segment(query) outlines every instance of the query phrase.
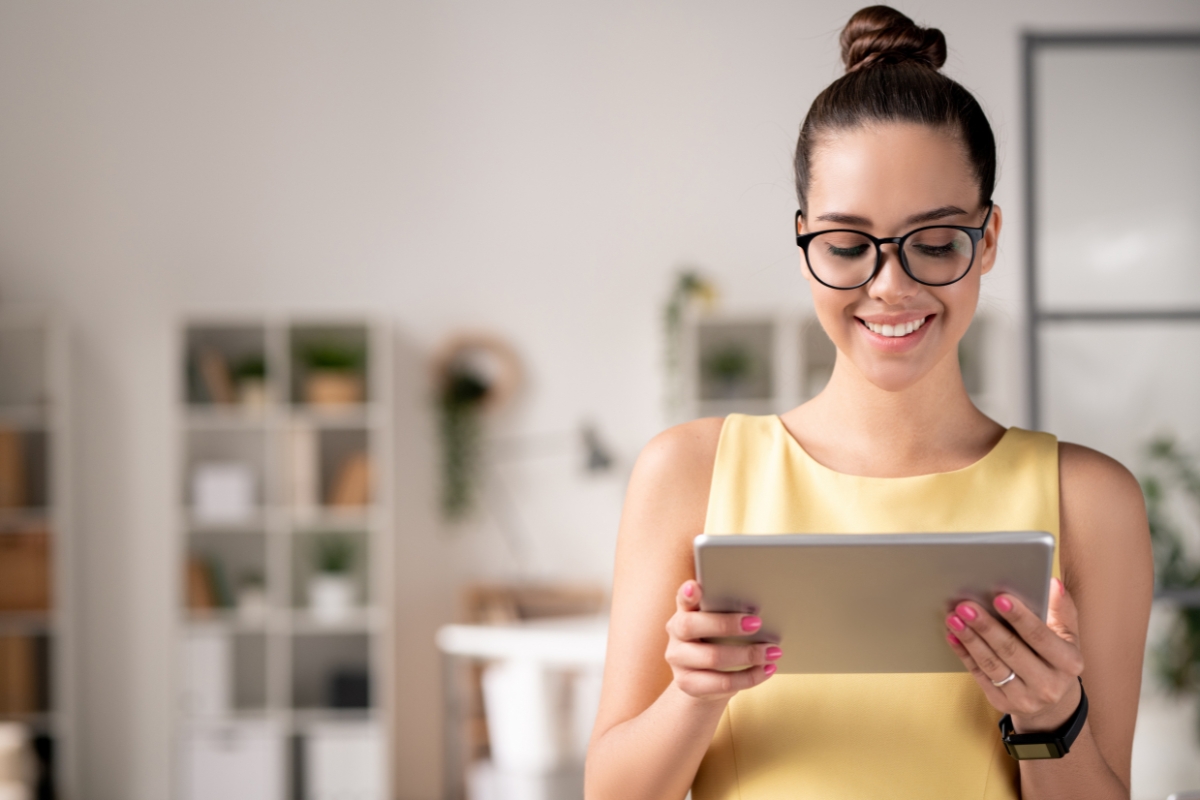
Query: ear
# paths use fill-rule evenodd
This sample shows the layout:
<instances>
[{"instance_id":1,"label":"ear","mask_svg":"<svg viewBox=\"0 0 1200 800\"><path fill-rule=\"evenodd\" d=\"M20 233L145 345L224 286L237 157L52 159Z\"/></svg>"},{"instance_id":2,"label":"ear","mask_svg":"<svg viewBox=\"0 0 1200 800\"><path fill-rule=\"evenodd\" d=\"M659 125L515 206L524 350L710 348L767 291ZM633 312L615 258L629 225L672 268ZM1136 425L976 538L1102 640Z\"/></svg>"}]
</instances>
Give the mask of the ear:
<instances>
[{"instance_id":1,"label":"ear","mask_svg":"<svg viewBox=\"0 0 1200 800\"><path fill-rule=\"evenodd\" d=\"M1003 221L1002 208L998 205L994 205L992 211L988 226L981 241L982 249L980 256L980 274L986 274L991 271L996 259L998 241Z\"/></svg>"},{"instance_id":2,"label":"ear","mask_svg":"<svg viewBox=\"0 0 1200 800\"><path fill-rule=\"evenodd\" d=\"M807 260L803 251L797 247L801 270L802 277L811 282L811 276L808 269ZM804 219L802 210L797 212L795 220L796 236L804 235Z\"/></svg>"}]
</instances>

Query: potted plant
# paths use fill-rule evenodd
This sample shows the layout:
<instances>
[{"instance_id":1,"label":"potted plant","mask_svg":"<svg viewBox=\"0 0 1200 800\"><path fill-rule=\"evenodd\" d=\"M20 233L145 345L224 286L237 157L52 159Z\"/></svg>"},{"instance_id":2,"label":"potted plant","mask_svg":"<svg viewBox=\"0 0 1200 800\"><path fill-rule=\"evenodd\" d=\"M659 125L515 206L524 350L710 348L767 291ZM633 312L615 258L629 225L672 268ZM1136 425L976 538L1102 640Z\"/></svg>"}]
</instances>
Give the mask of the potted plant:
<instances>
[{"instance_id":1,"label":"potted plant","mask_svg":"<svg viewBox=\"0 0 1200 800\"><path fill-rule=\"evenodd\" d=\"M360 404L364 401L365 393L364 371L366 356L364 347L331 342L321 342L305 346L299 351L300 360L305 369L304 376L303 392L305 403L315 406L332 407Z\"/></svg>"},{"instance_id":2,"label":"potted plant","mask_svg":"<svg viewBox=\"0 0 1200 800\"><path fill-rule=\"evenodd\" d=\"M238 402L245 407L260 408L267 404L269 397L268 393L266 361L261 354L244 357L233 366L232 374Z\"/></svg>"},{"instance_id":3,"label":"potted plant","mask_svg":"<svg viewBox=\"0 0 1200 800\"><path fill-rule=\"evenodd\" d=\"M708 377L718 386L721 397L728 398L737 397L754 368L754 358L748 349L738 343L729 343L709 355L704 364Z\"/></svg>"},{"instance_id":4,"label":"potted plant","mask_svg":"<svg viewBox=\"0 0 1200 800\"><path fill-rule=\"evenodd\" d=\"M337 623L347 619L357 604L356 589L353 573L354 542L346 535L329 534L317 537L314 547L315 571L309 581L308 588L310 611L314 620L324 623Z\"/></svg>"},{"instance_id":5,"label":"potted plant","mask_svg":"<svg viewBox=\"0 0 1200 800\"><path fill-rule=\"evenodd\" d=\"M236 603L237 615L241 622L251 625L261 624L265 621L268 613L269 606L264 577L261 571L254 569L249 569L242 574L237 593Z\"/></svg>"}]
</instances>

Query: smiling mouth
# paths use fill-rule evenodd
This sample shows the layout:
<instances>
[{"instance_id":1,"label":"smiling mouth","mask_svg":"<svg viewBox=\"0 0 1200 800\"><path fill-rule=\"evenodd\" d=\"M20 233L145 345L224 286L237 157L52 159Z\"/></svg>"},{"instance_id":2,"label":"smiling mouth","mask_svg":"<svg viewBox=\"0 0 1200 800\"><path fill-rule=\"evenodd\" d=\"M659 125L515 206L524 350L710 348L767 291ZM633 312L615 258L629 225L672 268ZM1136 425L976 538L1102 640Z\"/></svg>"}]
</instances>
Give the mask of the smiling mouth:
<instances>
[{"instance_id":1,"label":"smiling mouth","mask_svg":"<svg viewBox=\"0 0 1200 800\"><path fill-rule=\"evenodd\" d=\"M862 325L875 334L891 338L899 338L910 335L920 329L933 315L896 325L871 323L860 318L859 320Z\"/></svg>"}]
</instances>

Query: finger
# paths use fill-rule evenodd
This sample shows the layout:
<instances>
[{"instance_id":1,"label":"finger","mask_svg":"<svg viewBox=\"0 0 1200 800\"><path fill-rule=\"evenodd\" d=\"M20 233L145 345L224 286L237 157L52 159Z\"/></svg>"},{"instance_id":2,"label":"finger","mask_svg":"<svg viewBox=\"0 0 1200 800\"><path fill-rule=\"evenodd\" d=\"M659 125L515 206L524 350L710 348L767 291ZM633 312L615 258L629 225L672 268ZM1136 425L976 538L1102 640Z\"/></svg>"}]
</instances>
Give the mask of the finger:
<instances>
[{"instance_id":1,"label":"finger","mask_svg":"<svg viewBox=\"0 0 1200 800\"><path fill-rule=\"evenodd\" d=\"M1008 699L1001 687L996 687L978 664L962 642L954 633L947 633L946 638L952 649L984 693L989 702L997 709L1005 709L1008 705Z\"/></svg>"},{"instance_id":2,"label":"finger","mask_svg":"<svg viewBox=\"0 0 1200 800\"><path fill-rule=\"evenodd\" d=\"M989 681L1001 681L1017 671L998 656L988 643L964 620L957 614L950 614L947 619L948 625ZM1011 681L1006 687L1011 685L1017 681Z\"/></svg>"},{"instance_id":3,"label":"finger","mask_svg":"<svg viewBox=\"0 0 1200 800\"><path fill-rule=\"evenodd\" d=\"M686 671L676 678L676 682L683 691L692 696L699 697L727 696L760 684L769 678L776 670L774 663L734 672L720 672L705 670Z\"/></svg>"},{"instance_id":4,"label":"finger","mask_svg":"<svg viewBox=\"0 0 1200 800\"><path fill-rule=\"evenodd\" d=\"M1052 668L1018 635L1011 631L978 604L970 601L959 603L955 610L956 616L965 621L970 631L979 636L1002 663L1029 683L1052 679ZM1003 674L992 679L1001 680L1008 675L1007 669ZM960 639L967 641L966 637L960 635Z\"/></svg>"},{"instance_id":5,"label":"finger","mask_svg":"<svg viewBox=\"0 0 1200 800\"><path fill-rule=\"evenodd\" d=\"M782 654L782 650L778 645L770 644L742 645L724 645L682 641L673 641L668 647L666 656L668 661L673 667L692 670L738 670L756 666L761 666L778 661Z\"/></svg>"},{"instance_id":6,"label":"finger","mask_svg":"<svg viewBox=\"0 0 1200 800\"><path fill-rule=\"evenodd\" d=\"M747 636L760 630L762 625L761 617L737 613L720 613L696 611L682 611L672 616L667 625L668 634L677 639L687 641L721 637L732 637Z\"/></svg>"},{"instance_id":7,"label":"finger","mask_svg":"<svg viewBox=\"0 0 1200 800\"><path fill-rule=\"evenodd\" d=\"M1002 618L1009 623L1025 643L1046 663L1051 667L1075 676L1081 672L1082 660L1079 648L1072 642L1062 637L1028 608L1019 598L1008 594L1001 594L994 599L993 605ZM1056 589L1052 586L1051 593L1056 593Z\"/></svg>"},{"instance_id":8,"label":"finger","mask_svg":"<svg viewBox=\"0 0 1200 800\"><path fill-rule=\"evenodd\" d=\"M690 579L681 584L676 596L677 611L694 611L699 609L701 600L701 589L700 584L696 581Z\"/></svg>"},{"instance_id":9,"label":"finger","mask_svg":"<svg viewBox=\"0 0 1200 800\"><path fill-rule=\"evenodd\" d=\"M1061 638L1078 647L1078 611L1073 599L1066 589L1062 581L1056 578L1052 580L1047 619L1047 626Z\"/></svg>"}]
</instances>

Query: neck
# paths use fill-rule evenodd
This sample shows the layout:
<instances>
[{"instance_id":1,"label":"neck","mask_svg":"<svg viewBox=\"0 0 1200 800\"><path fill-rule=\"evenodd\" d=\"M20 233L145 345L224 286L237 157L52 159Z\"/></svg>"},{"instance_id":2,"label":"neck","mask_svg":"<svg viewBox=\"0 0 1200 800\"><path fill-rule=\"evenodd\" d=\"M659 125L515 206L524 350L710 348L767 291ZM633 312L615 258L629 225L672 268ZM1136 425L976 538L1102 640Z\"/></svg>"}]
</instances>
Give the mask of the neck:
<instances>
[{"instance_id":1,"label":"neck","mask_svg":"<svg viewBox=\"0 0 1200 800\"><path fill-rule=\"evenodd\" d=\"M824 465L847 474L893 477L949 471L969 465L986 455L1003 434L1003 428L980 412L970 400L964 385L956 356L952 353L913 385L897 391L887 391L873 384L850 362L839 354L827 389L811 401L783 416L785 423L807 452Z\"/></svg>"}]
</instances>

